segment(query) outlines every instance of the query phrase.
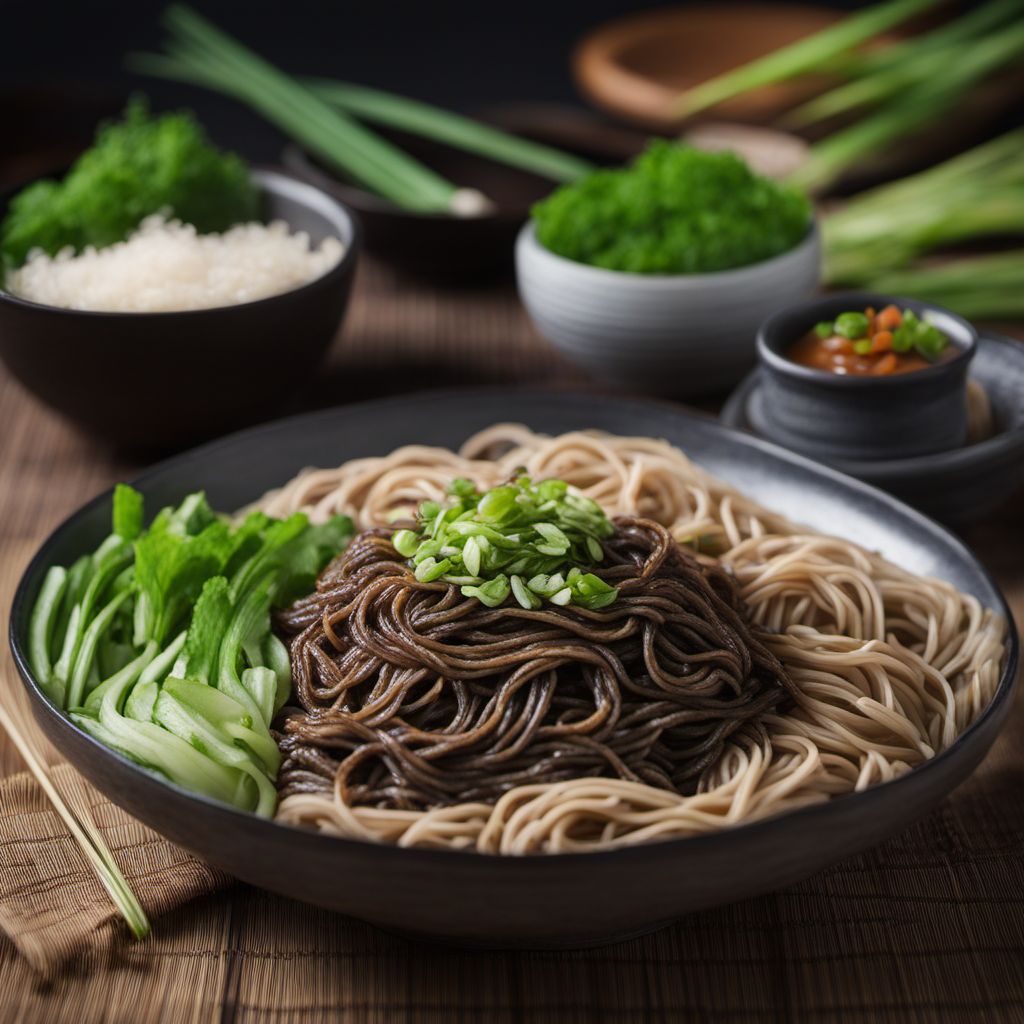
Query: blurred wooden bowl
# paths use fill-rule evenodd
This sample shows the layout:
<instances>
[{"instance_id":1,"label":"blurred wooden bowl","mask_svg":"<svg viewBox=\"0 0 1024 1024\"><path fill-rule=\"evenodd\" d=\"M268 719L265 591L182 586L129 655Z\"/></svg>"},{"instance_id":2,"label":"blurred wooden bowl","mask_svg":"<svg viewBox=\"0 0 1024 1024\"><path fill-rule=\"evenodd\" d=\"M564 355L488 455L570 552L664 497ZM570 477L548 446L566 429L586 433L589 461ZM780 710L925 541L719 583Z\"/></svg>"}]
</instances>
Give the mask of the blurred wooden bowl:
<instances>
[{"instance_id":1,"label":"blurred wooden bowl","mask_svg":"<svg viewBox=\"0 0 1024 1024\"><path fill-rule=\"evenodd\" d=\"M655 10L617 19L595 29L578 44L571 62L578 87L591 102L613 115L648 128L666 130L680 123L670 112L672 101L688 88L836 23L845 12L801 5L732 3ZM820 91L825 79L805 75L798 80L765 87L721 103L708 114L716 119L761 124L774 120L783 111Z\"/></svg>"}]
</instances>

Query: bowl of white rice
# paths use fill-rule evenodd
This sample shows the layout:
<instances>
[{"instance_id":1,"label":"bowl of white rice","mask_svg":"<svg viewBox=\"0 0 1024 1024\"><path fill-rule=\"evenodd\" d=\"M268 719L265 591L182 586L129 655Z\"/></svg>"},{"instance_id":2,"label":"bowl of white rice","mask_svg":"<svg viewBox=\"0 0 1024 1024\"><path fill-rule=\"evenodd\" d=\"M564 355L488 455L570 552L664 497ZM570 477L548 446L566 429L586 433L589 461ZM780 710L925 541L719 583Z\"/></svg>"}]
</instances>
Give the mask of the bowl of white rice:
<instances>
[{"instance_id":1,"label":"bowl of white rice","mask_svg":"<svg viewBox=\"0 0 1024 1024\"><path fill-rule=\"evenodd\" d=\"M0 295L0 353L9 370L35 395L92 433L133 449L177 446L272 415L313 378L344 317L360 242L354 216L333 198L312 186L276 172L258 171L252 173L263 199L263 221L236 225L219 234L201 234L166 211L153 211L126 240L100 249L66 250L50 256L38 251L4 277ZM0 198L1 218L10 195Z\"/></svg>"}]
</instances>

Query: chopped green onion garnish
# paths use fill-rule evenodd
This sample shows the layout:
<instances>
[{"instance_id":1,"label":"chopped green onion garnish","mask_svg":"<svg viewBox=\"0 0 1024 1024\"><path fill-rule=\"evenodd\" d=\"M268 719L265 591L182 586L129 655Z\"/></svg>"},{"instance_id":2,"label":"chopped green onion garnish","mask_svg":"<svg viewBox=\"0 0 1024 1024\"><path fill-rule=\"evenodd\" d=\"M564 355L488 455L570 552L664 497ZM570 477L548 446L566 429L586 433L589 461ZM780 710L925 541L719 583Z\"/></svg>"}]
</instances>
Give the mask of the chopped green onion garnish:
<instances>
[{"instance_id":1,"label":"chopped green onion garnish","mask_svg":"<svg viewBox=\"0 0 1024 1024\"><path fill-rule=\"evenodd\" d=\"M513 575L511 578L511 587L513 594L520 605L526 609L535 609L541 606L541 599L528 588L519 575Z\"/></svg>"},{"instance_id":2,"label":"chopped green onion garnish","mask_svg":"<svg viewBox=\"0 0 1024 1024\"><path fill-rule=\"evenodd\" d=\"M864 338L868 331L869 323L867 316L863 313L851 312L841 313L836 319L834 329L837 334L850 340Z\"/></svg>"},{"instance_id":3,"label":"chopped green onion garnish","mask_svg":"<svg viewBox=\"0 0 1024 1024\"><path fill-rule=\"evenodd\" d=\"M392 540L393 545L402 556L408 558L412 557L415 553L419 545L419 538L413 531L406 529L397 530L393 535Z\"/></svg>"},{"instance_id":4,"label":"chopped green onion garnish","mask_svg":"<svg viewBox=\"0 0 1024 1024\"><path fill-rule=\"evenodd\" d=\"M397 553L411 562L416 579L424 584L439 580L460 587L463 594L496 608L511 595L520 606L530 611L541 607L545 601L562 606L571 604L594 611L615 601L619 591L588 570L604 559L602 541L615 531L598 503L571 491L563 481L547 480L535 484L525 475L512 482L480 494L469 480L457 479L449 486L447 503L425 502L420 505L417 529L397 529L391 538Z\"/></svg>"},{"instance_id":5,"label":"chopped green onion garnish","mask_svg":"<svg viewBox=\"0 0 1024 1024\"><path fill-rule=\"evenodd\" d=\"M893 350L899 352L905 352L915 349L926 359L936 360L949 343L948 337L934 325L921 320L912 310L906 309L903 313L903 318L900 325L893 333Z\"/></svg>"}]
</instances>

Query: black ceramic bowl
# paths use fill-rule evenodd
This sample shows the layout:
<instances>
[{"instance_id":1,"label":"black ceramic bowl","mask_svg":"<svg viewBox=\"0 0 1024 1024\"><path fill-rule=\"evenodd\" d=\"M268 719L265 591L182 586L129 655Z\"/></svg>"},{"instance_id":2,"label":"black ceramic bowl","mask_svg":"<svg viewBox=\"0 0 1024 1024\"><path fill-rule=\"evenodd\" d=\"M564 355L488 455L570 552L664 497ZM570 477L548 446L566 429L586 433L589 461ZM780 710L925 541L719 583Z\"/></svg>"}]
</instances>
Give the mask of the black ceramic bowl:
<instances>
[{"instance_id":1,"label":"black ceramic bowl","mask_svg":"<svg viewBox=\"0 0 1024 1024\"><path fill-rule=\"evenodd\" d=\"M981 522L994 514L1024 483L1024 343L989 332L980 333L977 353L971 364L970 377L988 395L995 429L992 436L950 451L910 458L862 460L827 459L831 467L882 489L944 523L961 527ZM722 408L721 419L725 424L763 436L762 370L756 369L738 386Z\"/></svg>"},{"instance_id":2,"label":"black ceramic bowl","mask_svg":"<svg viewBox=\"0 0 1024 1024\"><path fill-rule=\"evenodd\" d=\"M766 437L791 449L822 459L862 460L907 458L960 448L967 440L966 379L969 364L977 348L977 334L972 326L956 314L931 304L869 292L845 292L830 295L786 308L768 319L757 333L757 352L761 368L763 427ZM928 319L949 337L955 354L922 370L880 377L845 376L801 365L788 358L786 350L819 322L833 319L841 312L883 308L892 304Z\"/></svg>"},{"instance_id":3,"label":"black ceramic bowl","mask_svg":"<svg viewBox=\"0 0 1024 1024\"><path fill-rule=\"evenodd\" d=\"M42 728L73 765L111 799L163 835L246 882L394 929L475 944L552 947L592 944L652 928L692 910L737 900L788 884L884 839L929 811L982 760L1011 706L1019 643L1011 625L1006 662L993 701L947 750L895 781L779 817L701 836L599 853L502 857L463 852L395 848L294 829L192 795L147 772L84 734L44 696L28 667L25 644L30 610L48 566L67 563L95 546L109 530L111 493L106 492L58 527L31 562L17 589L10 624L11 645L34 713ZM426 394L333 409L249 430L167 461L135 482L155 509L202 487L217 508L241 507L307 465L336 465L342 460L384 453L408 442L456 446L473 432L504 418L550 433L582 428L661 437L681 446L706 468L782 514L827 532L853 537L915 572L943 577L988 606L1009 615L999 590L963 544L939 526L876 490L765 442L666 404L576 395L489 390Z\"/></svg>"},{"instance_id":4,"label":"black ceramic bowl","mask_svg":"<svg viewBox=\"0 0 1024 1024\"><path fill-rule=\"evenodd\" d=\"M305 376L315 371L336 334L347 305L359 247L356 221L342 205L316 188L278 173L257 170L252 176L262 190L265 220L283 219L293 230L307 231L315 245L328 236L339 237L346 249L341 261L322 277L297 289L275 296L234 306L184 312L132 313L79 311L36 304L0 290L0 355L10 371L35 395L86 430L119 445L139 449L179 445L270 416ZM10 194L0 199L0 219L6 210Z\"/></svg>"}]
</instances>

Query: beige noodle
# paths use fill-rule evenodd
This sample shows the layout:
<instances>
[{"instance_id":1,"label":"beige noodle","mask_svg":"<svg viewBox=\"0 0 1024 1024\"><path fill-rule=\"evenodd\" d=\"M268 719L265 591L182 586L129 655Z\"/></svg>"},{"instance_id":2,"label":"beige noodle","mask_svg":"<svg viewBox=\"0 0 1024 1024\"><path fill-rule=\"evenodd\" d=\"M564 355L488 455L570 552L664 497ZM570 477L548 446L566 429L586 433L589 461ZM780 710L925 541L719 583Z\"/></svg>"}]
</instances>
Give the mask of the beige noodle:
<instances>
[{"instance_id":1,"label":"beige noodle","mask_svg":"<svg viewBox=\"0 0 1024 1024\"><path fill-rule=\"evenodd\" d=\"M735 733L717 761L702 775L697 794L686 796L636 782L605 778L586 778L512 788L494 803L457 804L419 812L346 805L337 795L297 793L282 800L277 819L336 834L408 846L464 848L493 853L586 851L696 834L776 814L893 779L947 747L990 701L998 682L1006 629L1002 619L944 581L916 576L853 543L808 531L765 509L694 465L682 452L663 441L577 432L550 438L513 424L500 424L469 438L459 453L421 446L402 447L388 456L353 460L335 469L307 470L260 502L260 507L277 516L304 509L317 521L337 512L351 515L362 530L385 524L425 499L439 500L453 476L466 476L482 488L497 485L523 466L534 478L562 478L602 504L609 515L637 515L660 521L679 542L719 559L735 575L753 619L773 631L768 644L787 669L797 689L795 704Z\"/></svg>"}]
</instances>

